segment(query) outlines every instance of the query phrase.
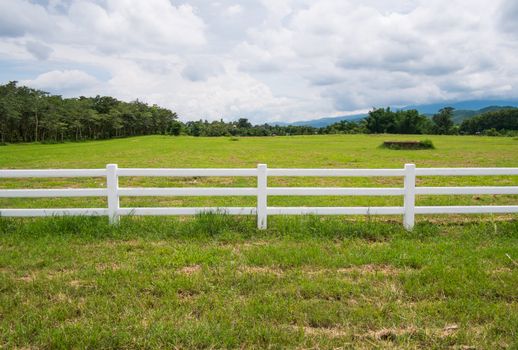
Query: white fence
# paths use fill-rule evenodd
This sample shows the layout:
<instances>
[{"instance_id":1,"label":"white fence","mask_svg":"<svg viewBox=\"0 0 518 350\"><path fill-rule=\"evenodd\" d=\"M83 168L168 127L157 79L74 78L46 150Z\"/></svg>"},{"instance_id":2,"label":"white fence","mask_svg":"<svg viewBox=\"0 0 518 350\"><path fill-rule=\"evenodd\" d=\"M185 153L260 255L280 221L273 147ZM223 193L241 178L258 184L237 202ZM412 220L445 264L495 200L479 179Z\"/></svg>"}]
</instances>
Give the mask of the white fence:
<instances>
[{"instance_id":1,"label":"white fence","mask_svg":"<svg viewBox=\"0 0 518 350\"><path fill-rule=\"evenodd\" d=\"M463 195L486 194L518 194L518 186L452 187L416 187L416 176L465 176L518 175L518 168L416 168L414 164L407 164L401 169L268 169L266 164L259 164L257 168L241 169L170 169L118 168L116 164L108 164L105 169L60 169L38 170L0 170L0 178L52 177L56 178L73 177L107 177L107 188L71 189L0 189L0 198L72 197L107 197L108 208L17 209L0 209L0 216L21 217L64 215L87 215L108 216L111 223L117 223L121 215L191 215L204 212L220 212L232 215L257 215L257 225L259 229L266 229L268 215L302 215L306 214L327 215L403 215L403 225L410 231L414 226L415 214L439 214L518 213L518 205L494 206L415 206L415 195ZM257 178L257 187L237 188L119 188L119 178L128 176L165 177L236 176ZM120 196L257 196L257 207L156 207L120 208L119 201ZM404 203L403 207L268 207L267 196L327 196L404 196ZM280 176L289 177L297 176L314 177L404 177L403 188L268 187L267 178Z\"/></svg>"}]
</instances>

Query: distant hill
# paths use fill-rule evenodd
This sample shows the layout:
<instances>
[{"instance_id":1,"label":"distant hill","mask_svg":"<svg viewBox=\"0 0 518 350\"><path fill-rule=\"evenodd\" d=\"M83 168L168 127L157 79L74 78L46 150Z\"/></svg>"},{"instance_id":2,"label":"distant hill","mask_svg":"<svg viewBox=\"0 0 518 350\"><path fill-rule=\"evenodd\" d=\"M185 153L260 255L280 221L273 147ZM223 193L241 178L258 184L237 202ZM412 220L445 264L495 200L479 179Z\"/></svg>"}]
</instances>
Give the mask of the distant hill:
<instances>
[{"instance_id":1,"label":"distant hill","mask_svg":"<svg viewBox=\"0 0 518 350\"><path fill-rule=\"evenodd\" d=\"M306 121L302 121L290 123L287 125L303 126L324 127L338 122L343 120L354 121L358 121L366 117L368 114L356 114L358 115L353 115L333 117L326 117L318 119Z\"/></svg>"},{"instance_id":2,"label":"distant hill","mask_svg":"<svg viewBox=\"0 0 518 350\"><path fill-rule=\"evenodd\" d=\"M456 124L460 124L463 120L486 112L503 109L514 108L518 108L518 100L470 100L472 101L449 102L444 102L432 104L407 106L402 108L400 107L390 107L394 110L403 109L403 110L416 109L421 113L430 117L441 109L447 106L455 108L453 119ZM359 114L355 115L332 117L327 117L304 121L298 121L290 123L279 122L270 124L282 125L311 126L319 128L320 127L324 127L344 120L353 121L358 121L366 117L368 114Z\"/></svg>"},{"instance_id":3,"label":"distant hill","mask_svg":"<svg viewBox=\"0 0 518 350\"><path fill-rule=\"evenodd\" d=\"M410 105L403 108L404 110L413 109L419 110L418 111L423 114L433 114L437 113L440 109L446 106L452 107L457 110L478 111L487 108L492 108L496 106L501 106L518 107L518 99L512 100L484 100L454 101L448 101L437 103L432 104L414 105Z\"/></svg>"},{"instance_id":4,"label":"distant hill","mask_svg":"<svg viewBox=\"0 0 518 350\"><path fill-rule=\"evenodd\" d=\"M462 121L484 113L494 111L505 109L508 109L517 108L513 106L490 106L476 110L464 110L458 109L460 110L454 110L453 115L453 120L455 124L459 124L463 122ZM431 118L434 114L424 113Z\"/></svg>"}]
</instances>

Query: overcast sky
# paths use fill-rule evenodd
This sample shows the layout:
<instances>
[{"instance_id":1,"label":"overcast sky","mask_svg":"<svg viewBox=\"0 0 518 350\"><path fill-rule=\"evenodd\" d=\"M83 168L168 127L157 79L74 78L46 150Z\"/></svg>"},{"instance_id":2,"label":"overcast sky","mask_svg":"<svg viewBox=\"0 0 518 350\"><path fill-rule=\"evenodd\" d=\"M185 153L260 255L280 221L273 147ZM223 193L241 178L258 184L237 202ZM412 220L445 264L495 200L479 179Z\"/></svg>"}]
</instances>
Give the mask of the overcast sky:
<instances>
[{"instance_id":1,"label":"overcast sky","mask_svg":"<svg viewBox=\"0 0 518 350\"><path fill-rule=\"evenodd\" d=\"M16 80L23 84L65 96L110 95L128 101L136 98L173 109L185 120L247 117L253 121L292 121L364 111L374 106L417 104L483 98L518 98L518 0L512 0L273 0L226 1L180 0L0 0L0 83Z\"/></svg>"}]
</instances>

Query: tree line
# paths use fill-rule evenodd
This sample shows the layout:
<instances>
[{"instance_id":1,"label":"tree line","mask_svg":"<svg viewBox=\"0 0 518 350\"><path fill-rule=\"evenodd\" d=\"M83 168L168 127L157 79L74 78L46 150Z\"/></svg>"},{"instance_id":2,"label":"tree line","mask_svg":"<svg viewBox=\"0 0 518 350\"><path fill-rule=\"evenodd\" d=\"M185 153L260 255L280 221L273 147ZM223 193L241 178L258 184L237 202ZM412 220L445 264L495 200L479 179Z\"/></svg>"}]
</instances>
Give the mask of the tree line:
<instances>
[{"instance_id":1,"label":"tree line","mask_svg":"<svg viewBox=\"0 0 518 350\"><path fill-rule=\"evenodd\" d=\"M473 134L500 135L507 134L512 135L517 134L518 128L518 108L513 108L511 109L505 109L487 112L477 116L464 120L460 126L460 133Z\"/></svg>"},{"instance_id":2,"label":"tree line","mask_svg":"<svg viewBox=\"0 0 518 350\"><path fill-rule=\"evenodd\" d=\"M453 121L453 116L454 108L450 107L445 107L440 110L430 118L419 114L417 110L396 111L392 111L388 108L373 109L364 120L360 121L360 132L369 133L419 134L462 135L476 135L480 134L493 136L504 135L514 136L518 134L518 108L508 108L487 112L464 120L457 126ZM349 130L358 131L357 127L349 125Z\"/></svg>"},{"instance_id":3,"label":"tree line","mask_svg":"<svg viewBox=\"0 0 518 350\"><path fill-rule=\"evenodd\" d=\"M232 122L199 120L183 123L179 121L176 113L168 109L138 101L126 102L107 96L65 98L42 91L19 85L14 81L0 86L0 140L1 144L21 142L54 142L92 140L155 134L169 135L214 136L270 136L328 134L389 133L400 134L485 134L494 135L516 132L518 128L518 109L508 109L489 112L466 120L460 125L453 125L453 108L447 107L442 109L431 118L420 114L417 110L401 110L393 111L389 108L375 108L368 113L367 117L359 121L341 121L325 127L318 128L302 125L272 125L268 124L252 125L245 117Z\"/></svg>"},{"instance_id":4,"label":"tree line","mask_svg":"<svg viewBox=\"0 0 518 350\"><path fill-rule=\"evenodd\" d=\"M17 86L17 82L11 82L0 86L0 139L1 143L12 142L50 142L92 140L131 136L154 134L166 134L179 135L182 125L177 119L177 114L167 109L154 105L150 106L137 100L132 102L123 102L108 96L69 98L64 98L24 86Z\"/></svg>"}]
</instances>

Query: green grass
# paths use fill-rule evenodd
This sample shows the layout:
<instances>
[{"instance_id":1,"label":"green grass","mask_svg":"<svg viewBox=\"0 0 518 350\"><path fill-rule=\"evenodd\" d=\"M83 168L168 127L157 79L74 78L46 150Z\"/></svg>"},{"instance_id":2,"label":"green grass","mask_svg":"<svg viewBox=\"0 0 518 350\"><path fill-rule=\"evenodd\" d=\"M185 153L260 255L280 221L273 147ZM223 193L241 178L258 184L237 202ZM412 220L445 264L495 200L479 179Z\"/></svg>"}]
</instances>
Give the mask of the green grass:
<instances>
[{"instance_id":1,"label":"green grass","mask_svg":"<svg viewBox=\"0 0 518 350\"><path fill-rule=\"evenodd\" d=\"M109 227L103 218L56 218L29 220L0 220L0 346L7 348L320 348L515 348L518 344L518 221L441 225L420 224L411 235L394 223L347 221L314 217L274 218L267 232L256 231L253 218L203 215L193 221L170 218L124 218L119 228Z\"/></svg>"},{"instance_id":2,"label":"green grass","mask_svg":"<svg viewBox=\"0 0 518 350\"><path fill-rule=\"evenodd\" d=\"M518 142L510 138L499 137L449 136L430 136L436 150L394 150L377 148L385 139L413 140L418 136L406 135L325 135L321 136L310 136L247 138L243 137L237 142L230 142L228 138L206 138L153 136L94 142L42 145L34 144L5 146L0 153L0 168L96 168L105 167L107 163L117 163L121 167L254 167L259 163L267 163L269 167L344 168L402 168L404 164L413 162L419 167L518 167ZM359 206L402 205L402 197L280 197L269 197L269 206ZM124 197L121 202L123 206L252 206L256 203L254 197L186 197L132 198ZM270 177L269 186L285 186L402 187L403 178L303 178ZM121 179L121 186L189 187L194 186L255 186L255 178L157 178L135 177ZM18 188L24 186L35 188L84 187L105 187L105 178L89 178L85 179L0 179L0 188ZM62 199L0 199L0 207L97 207L107 205L103 198L66 198ZM420 196L417 200L417 205L487 205L516 203L516 196ZM418 186L509 185L518 185L518 177L422 177L417 180Z\"/></svg>"},{"instance_id":3,"label":"green grass","mask_svg":"<svg viewBox=\"0 0 518 350\"><path fill-rule=\"evenodd\" d=\"M256 231L254 217L230 217L208 214L190 218L147 218L123 217L119 227L109 227L106 218L77 218L0 219L0 348L258 348L409 348L518 348L518 221L516 215L418 216L416 229L410 234L402 228L400 217L270 217L268 231ZM332 135L301 137L242 138L236 143L226 138L146 137L94 142L47 145L11 145L0 148L0 168L94 168L117 162L120 167L255 167L257 163L267 163L271 167L347 168L400 168L411 161L419 167L518 167L518 141L512 138L435 136L430 138L437 149L413 151L379 149L378 144L395 136ZM400 205L402 198L379 197L269 197L269 205L351 206L356 205ZM121 186L255 186L254 178L123 178ZM269 186L402 186L402 178L270 178ZM255 205L255 198L123 198L122 206ZM104 178L86 179L0 179L0 188L104 187ZM5 199L0 199L0 208L105 206L104 199ZM517 196L419 196L417 205L490 204L517 204ZM518 185L518 177L418 178L418 185ZM397 136L402 140L413 140L417 136Z\"/></svg>"}]
</instances>

